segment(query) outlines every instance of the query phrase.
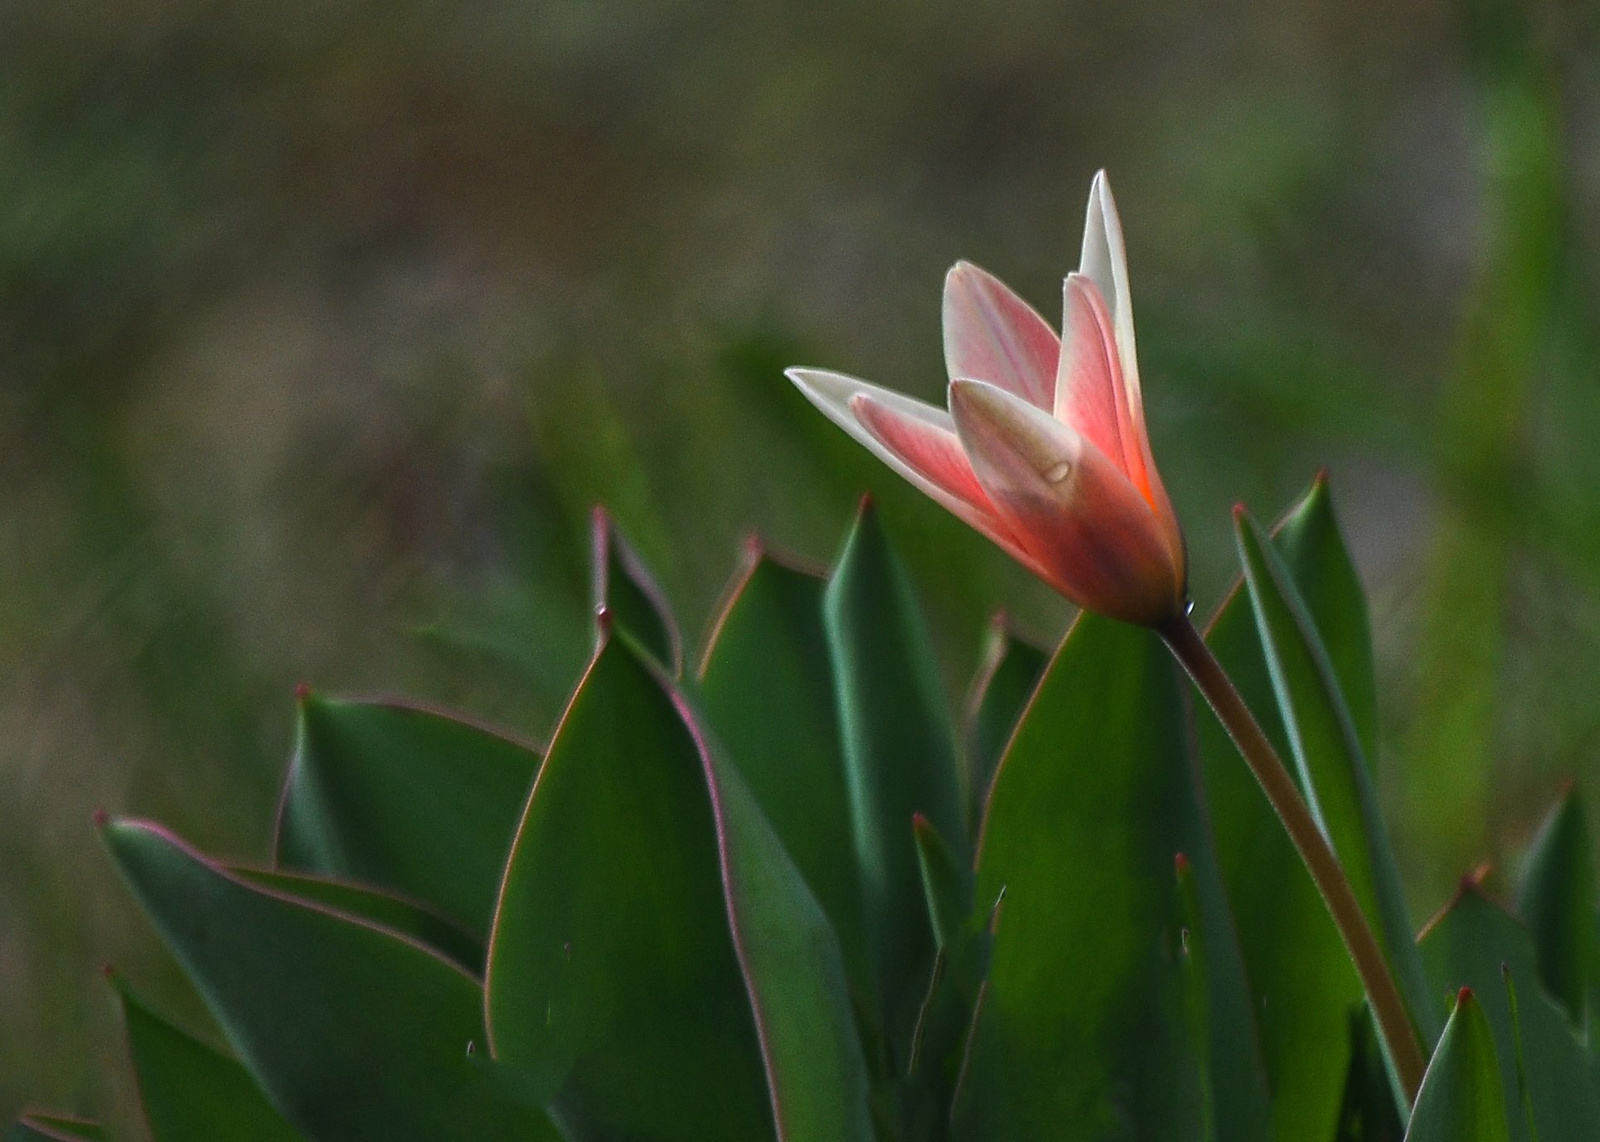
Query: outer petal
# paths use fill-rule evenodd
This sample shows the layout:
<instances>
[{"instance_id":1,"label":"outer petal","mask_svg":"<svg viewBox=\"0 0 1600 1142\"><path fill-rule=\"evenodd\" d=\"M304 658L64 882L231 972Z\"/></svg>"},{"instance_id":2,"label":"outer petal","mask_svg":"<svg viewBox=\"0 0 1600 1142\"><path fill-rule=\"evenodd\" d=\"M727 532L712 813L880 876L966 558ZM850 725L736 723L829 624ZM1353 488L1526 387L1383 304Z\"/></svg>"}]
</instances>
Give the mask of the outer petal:
<instances>
[{"instance_id":1,"label":"outer petal","mask_svg":"<svg viewBox=\"0 0 1600 1142\"><path fill-rule=\"evenodd\" d=\"M1003 522L974 475L956 434L948 411L850 376L826 370L791 368L785 372L807 398L827 416L916 487L1039 574L1037 564Z\"/></svg>"},{"instance_id":2,"label":"outer petal","mask_svg":"<svg viewBox=\"0 0 1600 1142\"><path fill-rule=\"evenodd\" d=\"M1004 520L1043 569L1047 581L1082 606L1127 621L1150 625L1170 616L1183 605L1184 582L1182 549L1173 547L1160 520L1145 499L1091 442L1054 418L992 385L959 379L951 383L950 403L957 431L979 479Z\"/></svg>"},{"instance_id":3,"label":"outer petal","mask_svg":"<svg viewBox=\"0 0 1600 1142\"><path fill-rule=\"evenodd\" d=\"M1052 409L1060 342L1051 326L1037 312L997 278L971 263L959 262L947 273L943 303L943 325L946 363L950 378L975 378L989 382L1046 410Z\"/></svg>"},{"instance_id":4,"label":"outer petal","mask_svg":"<svg viewBox=\"0 0 1600 1142\"><path fill-rule=\"evenodd\" d=\"M1079 271L1094 281L1106 302L1110 313L1129 417L1135 427L1148 497L1170 536L1181 544L1176 516L1162 484L1150 448L1143 406L1123 232L1107 175L1103 169L1096 174L1090 191Z\"/></svg>"}]
</instances>

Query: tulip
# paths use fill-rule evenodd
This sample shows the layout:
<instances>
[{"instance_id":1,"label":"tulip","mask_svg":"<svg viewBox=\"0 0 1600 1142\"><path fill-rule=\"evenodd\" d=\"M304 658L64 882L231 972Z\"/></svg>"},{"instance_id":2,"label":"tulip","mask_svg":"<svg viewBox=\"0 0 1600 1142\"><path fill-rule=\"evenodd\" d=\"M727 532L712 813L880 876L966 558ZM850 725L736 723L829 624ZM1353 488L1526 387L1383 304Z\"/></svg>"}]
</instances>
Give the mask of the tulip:
<instances>
[{"instance_id":1,"label":"tulip","mask_svg":"<svg viewBox=\"0 0 1600 1142\"><path fill-rule=\"evenodd\" d=\"M838 372L792 368L787 374L818 408L911 482L1081 607L1142 625L1159 625L1184 610L1186 595L1186 555L1181 530L1152 458L1142 405L1122 231L1108 183L1102 171L1091 187L1080 267L1065 279L1062 330L1060 338L1035 310L991 274L966 262L957 263L946 277L943 309L944 347L949 376L948 411Z\"/></svg>"}]
</instances>

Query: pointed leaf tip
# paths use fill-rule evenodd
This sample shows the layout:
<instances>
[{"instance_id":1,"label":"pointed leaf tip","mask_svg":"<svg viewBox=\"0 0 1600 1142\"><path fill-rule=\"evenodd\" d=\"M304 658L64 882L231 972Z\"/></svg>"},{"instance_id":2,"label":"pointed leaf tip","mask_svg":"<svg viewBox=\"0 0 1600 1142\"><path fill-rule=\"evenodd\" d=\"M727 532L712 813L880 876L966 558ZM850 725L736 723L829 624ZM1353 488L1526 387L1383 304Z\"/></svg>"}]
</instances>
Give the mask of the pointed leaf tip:
<instances>
[{"instance_id":1,"label":"pointed leaf tip","mask_svg":"<svg viewBox=\"0 0 1600 1142\"><path fill-rule=\"evenodd\" d=\"M294 694L295 700L299 703L304 703L311 697L312 689L308 682L302 681L296 684L294 688Z\"/></svg>"},{"instance_id":2,"label":"pointed leaf tip","mask_svg":"<svg viewBox=\"0 0 1600 1142\"><path fill-rule=\"evenodd\" d=\"M93 826L97 829L104 829L109 822L109 815L103 807L98 807L92 812L91 819Z\"/></svg>"}]
</instances>

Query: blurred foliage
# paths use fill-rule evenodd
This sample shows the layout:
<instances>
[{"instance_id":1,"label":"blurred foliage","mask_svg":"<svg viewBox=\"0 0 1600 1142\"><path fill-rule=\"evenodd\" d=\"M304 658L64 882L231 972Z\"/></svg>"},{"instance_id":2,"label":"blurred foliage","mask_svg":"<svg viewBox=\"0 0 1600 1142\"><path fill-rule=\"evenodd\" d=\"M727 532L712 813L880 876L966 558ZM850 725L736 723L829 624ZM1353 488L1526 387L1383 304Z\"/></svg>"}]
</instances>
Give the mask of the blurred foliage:
<instances>
[{"instance_id":1,"label":"blurred foliage","mask_svg":"<svg viewBox=\"0 0 1600 1142\"><path fill-rule=\"evenodd\" d=\"M263 857L268 810L290 746L283 717L299 678L335 692L407 691L480 712L542 739L589 647L584 536L595 501L610 506L687 620L691 655L745 532L814 559L833 552L857 493L873 487L931 611L947 685L971 674L987 613L1003 602L1024 634L1053 639L1067 610L825 425L781 380L783 364L824 363L932 398L939 391L938 285L945 266L965 256L1001 273L1049 313L1061 273L1076 262L1077 205L1095 167L1110 168L1128 230L1152 433L1194 552L1197 599L1209 607L1231 573L1225 506L1241 498L1272 511L1321 464L1335 469L1356 557L1373 595L1385 798L1413 901L1431 911L1462 866L1520 843L1563 775L1594 787L1600 652L1599 266L1600 19L1576 0L1483 0L1415 5L959 5L594 3L139 0L115 4L6 5L0 23L0 820L0 1121L27 1096L70 1107L122 1097L109 1004L88 980L104 958L140 975L163 1011L200 1016L88 839L95 805L162 817L211 851Z\"/></svg>"}]
</instances>

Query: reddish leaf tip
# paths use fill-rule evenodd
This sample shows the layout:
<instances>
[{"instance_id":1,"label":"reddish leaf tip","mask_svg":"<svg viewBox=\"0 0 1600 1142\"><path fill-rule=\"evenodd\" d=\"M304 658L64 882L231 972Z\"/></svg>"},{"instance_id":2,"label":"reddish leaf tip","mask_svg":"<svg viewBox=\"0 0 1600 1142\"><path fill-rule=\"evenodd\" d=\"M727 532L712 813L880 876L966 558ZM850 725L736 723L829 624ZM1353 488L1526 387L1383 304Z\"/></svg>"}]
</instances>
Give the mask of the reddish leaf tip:
<instances>
[{"instance_id":1,"label":"reddish leaf tip","mask_svg":"<svg viewBox=\"0 0 1600 1142\"><path fill-rule=\"evenodd\" d=\"M596 622L601 639L609 638L613 625L613 613L611 609L605 602L597 604L595 611Z\"/></svg>"},{"instance_id":2,"label":"reddish leaf tip","mask_svg":"<svg viewBox=\"0 0 1600 1142\"><path fill-rule=\"evenodd\" d=\"M1467 1003L1473 999L1473 992L1470 986L1462 986L1459 991L1457 997L1457 1004L1459 1005Z\"/></svg>"},{"instance_id":3,"label":"reddish leaf tip","mask_svg":"<svg viewBox=\"0 0 1600 1142\"><path fill-rule=\"evenodd\" d=\"M864 514L871 511L875 508L875 500L872 492L863 492L858 502L858 514Z\"/></svg>"},{"instance_id":4,"label":"reddish leaf tip","mask_svg":"<svg viewBox=\"0 0 1600 1142\"><path fill-rule=\"evenodd\" d=\"M591 507L591 521L594 527L598 530L606 528L609 523L609 513L603 504L597 503Z\"/></svg>"},{"instance_id":5,"label":"reddish leaf tip","mask_svg":"<svg viewBox=\"0 0 1600 1142\"><path fill-rule=\"evenodd\" d=\"M101 965L100 972L104 979L110 982L114 982L117 974L114 966L111 962L106 962Z\"/></svg>"},{"instance_id":6,"label":"reddish leaf tip","mask_svg":"<svg viewBox=\"0 0 1600 1142\"><path fill-rule=\"evenodd\" d=\"M1461 876L1460 886L1463 891L1476 891L1480 889L1489 876L1492 870L1492 864L1487 860Z\"/></svg>"},{"instance_id":7,"label":"reddish leaf tip","mask_svg":"<svg viewBox=\"0 0 1600 1142\"><path fill-rule=\"evenodd\" d=\"M744 537L743 546L746 557L752 560L758 559L764 555L766 548L765 543L757 532L750 532Z\"/></svg>"},{"instance_id":8,"label":"reddish leaf tip","mask_svg":"<svg viewBox=\"0 0 1600 1142\"><path fill-rule=\"evenodd\" d=\"M931 826L929 820L921 811L914 811L912 815L912 821L914 829L918 832L926 832Z\"/></svg>"},{"instance_id":9,"label":"reddish leaf tip","mask_svg":"<svg viewBox=\"0 0 1600 1142\"><path fill-rule=\"evenodd\" d=\"M1191 865L1188 857L1182 852L1177 852L1174 857L1174 862L1175 872L1180 876L1184 876L1189 873Z\"/></svg>"},{"instance_id":10,"label":"reddish leaf tip","mask_svg":"<svg viewBox=\"0 0 1600 1142\"><path fill-rule=\"evenodd\" d=\"M1233 518L1237 521L1242 520L1249 510L1244 502L1240 501L1234 504L1232 510Z\"/></svg>"},{"instance_id":11,"label":"reddish leaf tip","mask_svg":"<svg viewBox=\"0 0 1600 1142\"><path fill-rule=\"evenodd\" d=\"M109 823L109 816L106 810L102 807L98 807L94 809L91 817L93 825L98 829L104 828Z\"/></svg>"},{"instance_id":12,"label":"reddish leaf tip","mask_svg":"<svg viewBox=\"0 0 1600 1142\"><path fill-rule=\"evenodd\" d=\"M1312 481L1313 488L1322 488L1326 486L1329 480L1329 470L1327 466L1322 466L1316 473Z\"/></svg>"},{"instance_id":13,"label":"reddish leaf tip","mask_svg":"<svg viewBox=\"0 0 1600 1142\"><path fill-rule=\"evenodd\" d=\"M312 688L308 682L302 681L295 685L294 690L294 695L297 702L303 703L308 700L312 692Z\"/></svg>"}]
</instances>

